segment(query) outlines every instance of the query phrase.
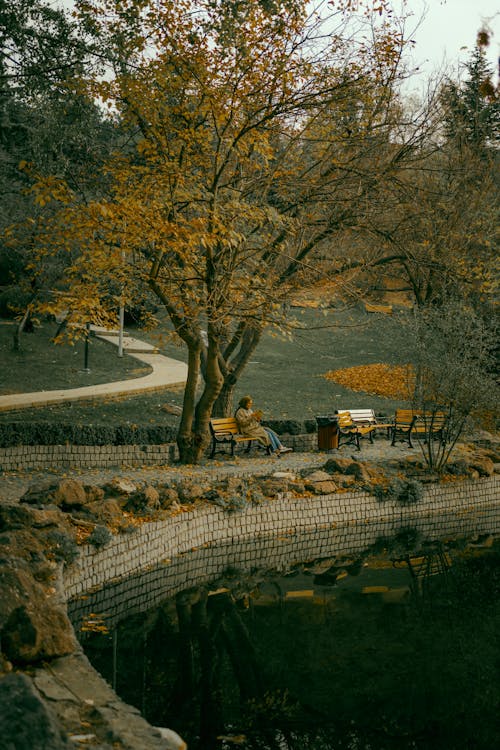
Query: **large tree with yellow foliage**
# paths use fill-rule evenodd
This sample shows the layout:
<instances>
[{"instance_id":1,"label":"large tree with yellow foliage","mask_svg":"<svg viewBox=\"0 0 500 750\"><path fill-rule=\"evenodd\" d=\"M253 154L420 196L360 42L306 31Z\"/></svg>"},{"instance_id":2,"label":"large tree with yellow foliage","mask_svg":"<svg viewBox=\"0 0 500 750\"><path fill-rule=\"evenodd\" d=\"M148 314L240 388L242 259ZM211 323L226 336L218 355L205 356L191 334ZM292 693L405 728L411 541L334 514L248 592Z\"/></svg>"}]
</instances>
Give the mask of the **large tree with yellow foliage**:
<instances>
[{"instance_id":1,"label":"large tree with yellow foliage","mask_svg":"<svg viewBox=\"0 0 500 750\"><path fill-rule=\"evenodd\" d=\"M361 2L319 4L334 8L327 20L318 12L306 15L307 4L298 1L148 0L78 0L77 5L83 27L99 41L109 68L101 76L78 80L78 94L101 102L129 138L102 169L102 192L85 201L57 176L46 177L30 166L37 203L50 209L38 229L33 266L42 272L50 257L64 262L65 282L44 306L45 311L70 308L74 321L108 322L115 313L118 302L134 301L149 288L160 302L188 351L188 374L178 438L181 461L197 462L205 449L211 412L228 410L234 386L266 326L282 326L292 290L328 274L346 272L351 266L333 240L359 231L360 217L375 216L382 188L396 179L418 136L416 128L403 127L395 93L404 34L384 2L366 3L364 14L354 15ZM364 24L369 34L356 33L354 21Z\"/></svg>"}]
</instances>

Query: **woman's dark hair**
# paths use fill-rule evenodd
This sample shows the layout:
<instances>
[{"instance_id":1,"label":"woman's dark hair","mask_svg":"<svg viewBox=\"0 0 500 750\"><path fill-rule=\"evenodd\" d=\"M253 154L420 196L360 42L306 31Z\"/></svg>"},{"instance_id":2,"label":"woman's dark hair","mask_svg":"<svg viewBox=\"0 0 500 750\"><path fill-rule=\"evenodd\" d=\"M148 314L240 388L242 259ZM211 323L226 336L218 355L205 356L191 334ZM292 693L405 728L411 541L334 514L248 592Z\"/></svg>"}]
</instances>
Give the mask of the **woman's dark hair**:
<instances>
[{"instance_id":1,"label":"woman's dark hair","mask_svg":"<svg viewBox=\"0 0 500 750\"><path fill-rule=\"evenodd\" d=\"M239 407L247 409L249 404L252 400L252 399L249 395L242 397L239 401Z\"/></svg>"}]
</instances>

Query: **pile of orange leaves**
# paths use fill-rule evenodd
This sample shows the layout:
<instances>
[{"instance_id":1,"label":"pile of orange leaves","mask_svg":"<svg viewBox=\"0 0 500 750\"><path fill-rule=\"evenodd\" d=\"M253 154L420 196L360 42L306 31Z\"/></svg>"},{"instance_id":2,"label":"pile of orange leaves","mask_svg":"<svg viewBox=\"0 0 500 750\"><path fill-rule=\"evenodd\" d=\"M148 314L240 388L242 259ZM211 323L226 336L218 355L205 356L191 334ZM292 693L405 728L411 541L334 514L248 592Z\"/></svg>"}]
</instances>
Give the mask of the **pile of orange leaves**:
<instances>
[{"instance_id":1,"label":"pile of orange leaves","mask_svg":"<svg viewBox=\"0 0 500 750\"><path fill-rule=\"evenodd\" d=\"M413 391L414 381L414 372L411 365L391 365L378 363L376 364L362 365L330 371L325 373L324 377L354 391L361 391L370 394L395 399L409 400Z\"/></svg>"}]
</instances>

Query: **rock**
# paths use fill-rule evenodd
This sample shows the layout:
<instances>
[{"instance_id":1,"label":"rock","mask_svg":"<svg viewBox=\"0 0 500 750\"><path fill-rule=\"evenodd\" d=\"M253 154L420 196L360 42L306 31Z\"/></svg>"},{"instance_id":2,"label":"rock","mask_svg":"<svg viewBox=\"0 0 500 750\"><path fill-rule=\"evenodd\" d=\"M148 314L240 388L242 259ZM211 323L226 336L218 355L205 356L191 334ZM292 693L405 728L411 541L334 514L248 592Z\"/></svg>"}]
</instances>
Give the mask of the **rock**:
<instances>
[{"instance_id":1,"label":"rock","mask_svg":"<svg viewBox=\"0 0 500 750\"><path fill-rule=\"evenodd\" d=\"M50 509L31 508L30 511L30 524L31 528L39 529L58 526L65 523L66 520L62 512L58 508Z\"/></svg>"},{"instance_id":2,"label":"rock","mask_svg":"<svg viewBox=\"0 0 500 750\"><path fill-rule=\"evenodd\" d=\"M346 468L344 473L347 475L353 475L357 481L361 481L367 483L371 481L372 475L369 467L365 464L360 462L352 461L350 465Z\"/></svg>"},{"instance_id":3,"label":"rock","mask_svg":"<svg viewBox=\"0 0 500 750\"><path fill-rule=\"evenodd\" d=\"M260 489L263 494L267 497L275 497L279 494L288 491L289 487L288 481L283 479L270 478L268 479L264 479L259 482Z\"/></svg>"},{"instance_id":4,"label":"rock","mask_svg":"<svg viewBox=\"0 0 500 750\"><path fill-rule=\"evenodd\" d=\"M63 611L57 608L48 606L40 599L32 598L28 604L17 608L13 611L2 629L2 640L4 653L13 663L24 665L38 663L43 660L51 659L70 654L76 651L78 647L69 622Z\"/></svg>"},{"instance_id":5,"label":"rock","mask_svg":"<svg viewBox=\"0 0 500 750\"><path fill-rule=\"evenodd\" d=\"M156 510L160 508L160 498L159 493L157 489L151 486L147 486L144 490L144 496L146 507L150 510Z\"/></svg>"},{"instance_id":6,"label":"rock","mask_svg":"<svg viewBox=\"0 0 500 750\"><path fill-rule=\"evenodd\" d=\"M107 498L103 500L92 502L87 504L86 508L92 515L95 520L107 525L120 525L123 520L123 511L118 501L113 498Z\"/></svg>"},{"instance_id":7,"label":"rock","mask_svg":"<svg viewBox=\"0 0 500 750\"><path fill-rule=\"evenodd\" d=\"M76 480L72 479L63 479L59 484L54 494L54 501L56 505L60 506L64 509L70 509L76 507L80 507L86 504L87 500L87 494L82 484Z\"/></svg>"},{"instance_id":8,"label":"rock","mask_svg":"<svg viewBox=\"0 0 500 750\"><path fill-rule=\"evenodd\" d=\"M0 506L0 532L9 530L20 529L30 525L32 516L32 509L26 508L19 505L15 505L11 506Z\"/></svg>"},{"instance_id":9,"label":"rock","mask_svg":"<svg viewBox=\"0 0 500 750\"><path fill-rule=\"evenodd\" d=\"M155 727L159 732L162 738L166 741L165 750L187 750L187 745L182 739L175 731L168 728L159 727Z\"/></svg>"},{"instance_id":10,"label":"rock","mask_svg":"<svg viewBox=\"0 0 500 750\"><path fill-rule=\"evenodd\" d=\"M205 494L211 487L206 483L204 484L196 482L187 481L181 482L177 485L177 490L181 503L190 503L203 498Z\"/></svg>"},{"instance_id":11,"label":"rock","mask_svg":"<svg viewBox=\"0 0 500 750\"><path fill-rule=\"evenodd\" d=\"M469 459L469 464L471 468L476 470L482 476L491 476L495 473L494 464L492 460L488 457L482 454L476 454Z\"/></svg>"},{"instance_id":12,"label":"rock","mask_svg":"<svg viewBox=\"0 0 500 750\"><path fill-rule=\"evenodd\" d=\"M303 481L301 479L297 478L297 479L291 482L289 482L288 486L288 490L300 495L304 493L305 489L305 485Z\"/></svg>"},{"instance_id":13,"label":"rock","mask_svg":"<svg viewBox=\"0 0 500 750\"><path fill-rule=\"evenodd\" d=\"M468 476L470 472L469 467L467 463L464 459L456 459L458 460L446 464L446 471L450 474L456 476Z\"/></svg>"},{"instance_id":14,"label":"rock","mask_svg":"<svg viewBox=\"0 0 500 750\"><path fill-rule=\"evenodd\" d=\"M288 480L293 481L296 479L296 475L290 472L281 472L277 471L279 472L274 472L271 476L278 479L284 479Z\"/></svg>"},{"instance_id":15,"label":"rock","mask_svg":"<svg viewBox=\"0 0 500 750\"><path fill-rule=\"evenodd\" d=\"M144 513L149 513L159 509L160 508L159 493L154 487L146 486L145 488L134 493L129 496L126 503L125 508L128 511Z\"/></svg>"},{"instance_id":16,"label":"rock","mask_svg":"<svg viewBox=\"0 0 500 750\"><path fill-rule=\"evenodd\" d=\"M329 494L337 491L337 487L330 474L325 471L317 470L306 476L304 479L305 489L317 494Z\"/></svg>"},{"instance_id":17,"label":"rock","mask_svg":"<svg viewBox=\"0 0 500 750\"><path fill-rule=\"evenodd\" d=\"M330 473L334 473L345 474L348 467L352 465L353 461L351 458L335 457L336 458L331 458L326 462L324 466L324 470Z\"/></svg>"},{"instance_id":18,"label":"rock","mask_svg":"<svg viewBox=\"0 0 500 750\"><path fill-rule=\"evenodd\" d=\"M179 503L179 496L176 490L171 487L166 486L158 488L159 496L159 500L161 508L165 509L169 508L174 503Z\"/></svg>"},{"instance_id":19,"label":"rock","mask_svg":"<svg viewBox=\"0 0 500 750\"><path fill-rule=\"evenodd\" d=\"M0 679L0 744L6 750L69 750L70 746L63 731L59 725L56 715L48 704L41 699L32 682L26 675L18 673L11 673Z\"/></svg>"},{"instance_id":20,"label":"rock","mask_svg":"<svg viewBox=\"0 0 500 750\"><path fill-rule=\"evenodd\" d=\"M334 473L331 477L334 482L339 486L346 487L350 487L356 483L356 478L353 474L350 475L338 473Z\"/></svg>"},{"instance_id":21,"label":"rock","mask_svg":"<svg viewBox=\"0 0 500 750\"><path fill-rule=\"evenodd\" d=\"M87 503L90 503L102 501L105 496L105 493L102 487L95 486L91 485L84 485L84 489L86 494L87 499Z\"/></svg>"},{"instance_id":22,"label":"rock","mask_svg":"<svg viewBox=\"0 0 500 750\"><path fill-rule=\"evenodd\" d=\"M0 633L3 653L12 662L18 664L34 663L72 653L79 648L70 622L65 612L57 603L55 597L55 590L50 591L36 582L27 564L18 559L12 561L10 566L2 566L0 582Z\"/></svg>"},{"instance_id":23,"label":"rock","mask_svg":"<svg viewBox=\"0 0 500 750\"><path fill-rule=\"evenodd\" d=\"M57 491L57 483L51 482L45 482L38 484L32 485L23 495L20 499L20 502L29 504L40 505L53 504L54 493Z\"/></svg>"},{"instance_id":24,"label":"rock","mask_svg":"<svg viewBox=\"0 0 500 750\"><path fill-rule=\"evenodd\" d=\"M44 547L36 536L26 529L19 530L11 530L0 535L0 565L7 562L14 567L18 561L24 561L33 564L37 564L46 560L44 552Z\"/></svg>"},{"instance_id":25,"label":"rock","mask_svg":"<svg viewBox=\"0 0 500 750\"><path fill-rule=\"evenodd\" d=\"M102 487L105 494L108 494L113 496L122 495L128 496L138 491L137 485L127 479L116 477Z\"/></svg>"}]
</instances>

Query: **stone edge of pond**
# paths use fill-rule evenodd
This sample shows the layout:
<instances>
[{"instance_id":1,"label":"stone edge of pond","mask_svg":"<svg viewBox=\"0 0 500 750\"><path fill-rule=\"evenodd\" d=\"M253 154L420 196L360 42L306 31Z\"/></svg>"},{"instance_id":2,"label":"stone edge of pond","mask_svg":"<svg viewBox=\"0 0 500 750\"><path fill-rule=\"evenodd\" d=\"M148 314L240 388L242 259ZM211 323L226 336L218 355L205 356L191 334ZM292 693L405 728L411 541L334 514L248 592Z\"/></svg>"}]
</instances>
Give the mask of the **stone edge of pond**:
<instances>
[{"instance_id":1,"label":"stone edge of pond","mask_svg":"<svg viewBox=\"0 0 500 750\"><path fill-rule=\"evenodd\" d=\"M3 674L0 678L0 731L4 740L17 728L12 714L22 715L23 724L31 725L31 743L40 741L39 735L43 726L48 738L43 750L56 750L92 743L103 750L116 750L116 746L132 750L164 750L183 747L174 735L173 740L164 738L159 729L147 723L138 710L124 703L91 665L77 641L73 628L67 616L66 605L68 591L62 566L53 564L51 577L39 567L26 589L36 584L41 587L39 633L35 633L32 652L44 657L26 661L26 666L14 671L5 657L0 655L0 668ZM460 512L471 512L471 496L481 495L484 503L499 502L498 486L500 477L496 475L486 479L446 484L436 491L436 484L429 492L437 492L445 498L461 491L462 495L457 507ZM6 561L12 572L18 559L17 578L12 579L25 601L16 611L18 630L22 632L22 608L36 608L38 602L28 600L29 594L20 588L30 571L26 559L15 557L21 551L14 545L12 558ZM316 508L318 503L329 508L335 499L341 500L344 508L359 496L367 497L372 505L374 500L368 493L352 492L304 499L304 503ZM168 542L173 538L166 532L178 528L179 516L140 526L144 534L152 528ZM29 533L19 517L10 532L3 532L3 553L9 552L4 538L17 531L20 535L19 543L29 545ZM111 554L108 546L98 550L87 545L85 553L96 567L99 558ZM24 702L26 706L36 704L43 719L30 722L26 711L21 710ZM195 510L201 516L208 514L223 519L224 511L214 508ZM59 634L55 625L49 632L43 632L55 614L61 629ZM36 559L37 545L34 535L28 558ZM182 537L186 552L192 545L193 539L187 533ZM193 518L193 513L181 515L184 524ZM251 508L253 515L258 516L262 508ZM397 517L401 517L402 507L396 504ZM159 550L158 556L166 555L166 550ZM47 601L48 609L45 614L43 601ZM141 568L151 564L151 560L141 564ZM132 573L132 569L122 572L122 576ZM69 566L67 573L71 579L71 568L77 566ZM295 498L290 506L296 506L299 501ZM13 713L11 701L17 699ZM363 506L361 515L366 515L367 508ZM441 498L435 508L443 507ZM199 539L197 543L205 543L208 539ZM112 575L107 582L117 578ZM282 498L287 503L291 498ZM2 623L2 636L5 629Z\"/></svg>"}]
</instances>

